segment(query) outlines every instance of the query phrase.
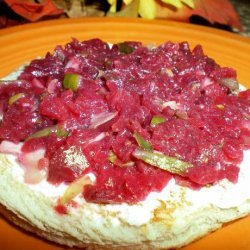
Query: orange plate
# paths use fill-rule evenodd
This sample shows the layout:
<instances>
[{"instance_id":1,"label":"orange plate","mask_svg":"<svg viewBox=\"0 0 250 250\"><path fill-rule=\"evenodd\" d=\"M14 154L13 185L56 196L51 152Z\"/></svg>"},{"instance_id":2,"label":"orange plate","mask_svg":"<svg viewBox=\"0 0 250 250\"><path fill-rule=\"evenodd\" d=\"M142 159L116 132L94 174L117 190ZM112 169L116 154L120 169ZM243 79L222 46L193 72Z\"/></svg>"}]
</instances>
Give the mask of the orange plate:
<instances>
[{"instance_id":1,"label":"orange plate","mask_svg":"<svg viewBox=\"0 0 250 250\"><path fill-rule=\"evenodd\" d=\"M239 81L246 86L250 87L250 39L241 37L230 33L209 28L187 24L163 21L148 21L140 19L95 18L87 18L85 19L65 19L53 21L47 21L0 30L0 78L8 74L24 63L38 56L42 56L48 51L52 51L55 46L59 44L64 44L74 38L81 40L95 38L99 38L112 43L127 40L134 40L141 41L145 44L159 44L169 40L179 42L184 40L189 42L192 47L197 44L201 44L208 55L216 60L220 65L233 67L237 70ZM222 250L224 249L231 250L239 249L244 250L250 250L250 216L230 224L204 238L193 243L182 249L189 250L196 250L200 249L205 250L215 249ZM1 249L24 249L49 250L64 249L66 248L51 244L33 236L25 233L9 224L2 218L0 218L0 245Z\"/></svg>"}]
</instances>

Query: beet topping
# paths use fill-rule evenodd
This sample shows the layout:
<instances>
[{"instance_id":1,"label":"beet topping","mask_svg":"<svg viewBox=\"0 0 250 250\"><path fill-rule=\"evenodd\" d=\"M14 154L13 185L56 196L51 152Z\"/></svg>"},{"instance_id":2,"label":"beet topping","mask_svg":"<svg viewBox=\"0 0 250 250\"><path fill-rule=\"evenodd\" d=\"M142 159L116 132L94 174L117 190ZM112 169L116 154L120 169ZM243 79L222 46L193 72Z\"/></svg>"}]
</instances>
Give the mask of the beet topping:
<instances>
[{"instance_id":1,"label":"beet topping","mask_svg":"<svg viewBox=\"0 0 250 250\"><path fill-rule=\"evenodd\" d=\"M98 39L81 42L74 40L64 47L58 46L52 54L48 53L45 58L32 61L15 81L4 81L0 86L0 104L3 117L0 128L0 133L3 149L7 141L24 142L21 155L17 159L28 159L29 165L24 167L28 173L31 168L36 168L35 174L42 170L49 182L55 185L65 182L70 183L89 173L93 173L96 178L94 185L86 185L83 195L87 201L102 203L115 203L123 202L134 203L144 199L151 191L160 191L173 176L179 184L195 187L216 183L225 178L234 183L237 182L239 166L243 158L243 151L250 148L250 90L239 92L235 70L221 67L203 53L201 46L190 49L187 43L174 43L168 42L158 47L150 49L136 42L126 42L111 46Z\"/></svg>"}]
</instances>

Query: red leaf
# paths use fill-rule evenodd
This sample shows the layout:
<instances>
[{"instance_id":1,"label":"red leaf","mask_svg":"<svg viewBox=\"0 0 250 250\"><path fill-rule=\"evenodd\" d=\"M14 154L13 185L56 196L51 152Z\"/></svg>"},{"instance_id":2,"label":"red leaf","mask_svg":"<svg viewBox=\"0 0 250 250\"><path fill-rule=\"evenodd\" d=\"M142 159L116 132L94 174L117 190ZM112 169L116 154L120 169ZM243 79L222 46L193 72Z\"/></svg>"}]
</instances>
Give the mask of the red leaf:
<instances>
[{"instance_id":1,"label":"red leaf","mask_svg":"<svg viewBox=\"0 0 250 250\"><path fill-rule=\"evenodd\" d=\"M9 6L12 10L21 16L30 21L36 21L41 18L45 16L59 15L63 13L64 11L60 9L57 8L54 4L52 0L44 0L40 3L35 3L34 1L26 0L4 0Z\"/></svg>"},{"instance_id":2,"label":"red leaf","mask_svg":"<svg viewBox=\"0 0 250 250\"><path fill-rule=\"evenodd\" d=\"M183 8L177 10L172 8L166 8L169 6L161 4L158 4L157 17L170 19L179 21L183 21L188 22L190 17L194 15L197 15L202 17L209 21L211 24L218 23L223 25L227 25L238 29L238 30L242 31L242 26L240 22L239 17L233 6L229 0L195 0L195 5L194 10L184 5Z\"/></svg>"}]
</instances>

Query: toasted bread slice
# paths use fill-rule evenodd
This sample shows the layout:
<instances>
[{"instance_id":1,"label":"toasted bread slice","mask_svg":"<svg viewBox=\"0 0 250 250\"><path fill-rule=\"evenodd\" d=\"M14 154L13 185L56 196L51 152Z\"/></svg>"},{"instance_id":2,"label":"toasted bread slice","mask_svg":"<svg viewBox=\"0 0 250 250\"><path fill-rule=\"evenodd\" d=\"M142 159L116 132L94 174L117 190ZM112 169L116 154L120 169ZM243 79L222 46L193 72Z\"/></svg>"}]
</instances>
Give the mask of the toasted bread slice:
<instances>
[{"instance_id":1,"label":"toasted bread slice","mask_svg":"<svg viewBox=\"0 0 250 250\"><path fill-rule=\"evenodd\" d=\"M67 205L68 214L60 214L54 209L63 190L61 186L57 187L44 182L36 185L28 185L23 180L23 170L15 161L14 156L0 154L0 202L5 213L9 219L19 226L47 239L64 245L82 247L89 249L161 249L178 248L206 235L219 228L225 223L247 215L250 211L250 192L248 187L250 179L250 172L246 165L250 159L250 155L246 151L244 160L242 164L238 183L234 184L224 180L216 185L203 188L199 190L194 190L178 186L173 179L161 193L151 193L146 200L134 205L122 204L107 205L88 203L81 197L75 197L76 206Z\"/></svg>"}]
</instances>

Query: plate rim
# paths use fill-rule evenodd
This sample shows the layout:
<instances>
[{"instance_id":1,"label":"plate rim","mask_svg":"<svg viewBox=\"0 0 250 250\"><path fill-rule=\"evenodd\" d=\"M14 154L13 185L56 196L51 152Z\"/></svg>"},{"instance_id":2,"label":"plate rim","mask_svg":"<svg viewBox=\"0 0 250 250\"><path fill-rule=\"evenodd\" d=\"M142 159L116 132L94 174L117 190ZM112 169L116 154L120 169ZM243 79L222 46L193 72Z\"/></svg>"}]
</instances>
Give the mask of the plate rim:
<instances>
[{"instance_id":1,"label":"plate rim","mask_svg":"<svg viewBox=\"0 0 250 250\"><path fill-rule=\"evenodd\" d=\"M211 32L215 35L221 36L225 36L228 38L237 40L247 44L250 48L250 37L245 36L235 33L229 31L223 30L217 28L205 26L197 24L188 23L162 19L147 19L141 18L119 17L81 17L77 18L68 18L56 19L44 20L36 22L27 23L0 29L0 40L2 36L8 35L14 32L22 32L23 29L27 30L46 26L55 25L71 24L85 22L107 23L118 22L123 24L130 23L138 23L146 25L150 24L153 25L167 25L171 27L182 28L187 28L185 29L193 28L201 32Z\"/></svg>"}]
</instances>

